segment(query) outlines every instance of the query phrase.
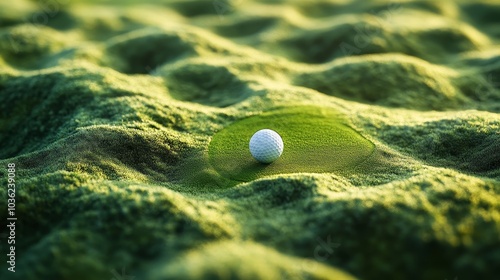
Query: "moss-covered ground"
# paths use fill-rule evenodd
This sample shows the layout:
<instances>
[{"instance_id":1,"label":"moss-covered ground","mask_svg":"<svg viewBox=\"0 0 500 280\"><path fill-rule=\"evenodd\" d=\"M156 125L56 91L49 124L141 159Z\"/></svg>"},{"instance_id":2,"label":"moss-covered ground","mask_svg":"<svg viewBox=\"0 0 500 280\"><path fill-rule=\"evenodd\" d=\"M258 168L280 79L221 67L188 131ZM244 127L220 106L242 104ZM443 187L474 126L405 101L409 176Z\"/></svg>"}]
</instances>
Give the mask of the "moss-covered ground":
<instances>
[{"instance_id":1,"label":"moss-covered ground","mask_svg":"<svg viewBox=\"0 0 500 280\"><path fill-rule=\"evenodd\" d=\"M233 1L114 1L18 0L0 2L0 221L7 221L7 164L16 164L16 273L7 272L8 228L0 228L0 279L106 280L133 277L137 280L192 279L497 279L500 274L500 185L500 3L492 0L423 1L257 0ZM246 148L248 134L261 125L283 127L286 149L281 159L264 170L236 171L250 156L232 157Z\"/></svg>"}]
</instances>

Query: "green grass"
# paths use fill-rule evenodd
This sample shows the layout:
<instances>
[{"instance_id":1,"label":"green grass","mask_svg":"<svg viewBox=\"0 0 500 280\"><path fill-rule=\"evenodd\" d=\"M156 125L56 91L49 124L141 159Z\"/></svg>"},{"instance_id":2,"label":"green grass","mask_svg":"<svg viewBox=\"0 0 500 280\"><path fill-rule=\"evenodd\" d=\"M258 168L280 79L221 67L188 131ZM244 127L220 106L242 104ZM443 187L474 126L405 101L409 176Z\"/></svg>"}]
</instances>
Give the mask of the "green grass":
<instances>
[{"instance_id":1,"label":"green grass","mask_svg":"<svg viewBox=\"0 0 500 280\"><path fill-rule=\"evenodd\" d=\"M371 155L374 150L375 145L347 125L345 120L334 110L325 107L298 107L284 108L247 118L232 124L214 135L209 146L209 159L212 166L223 176L236 181L248 181L269 175L297 173L303 172L318 173L332 172L351 169ZM249 140L254 132L264 128L268 128L276 131L282 136L284 143L284 152L278 160L270 164L262 164L258 162L251 156L248 146Z\"/></svg>"}]
</instances>

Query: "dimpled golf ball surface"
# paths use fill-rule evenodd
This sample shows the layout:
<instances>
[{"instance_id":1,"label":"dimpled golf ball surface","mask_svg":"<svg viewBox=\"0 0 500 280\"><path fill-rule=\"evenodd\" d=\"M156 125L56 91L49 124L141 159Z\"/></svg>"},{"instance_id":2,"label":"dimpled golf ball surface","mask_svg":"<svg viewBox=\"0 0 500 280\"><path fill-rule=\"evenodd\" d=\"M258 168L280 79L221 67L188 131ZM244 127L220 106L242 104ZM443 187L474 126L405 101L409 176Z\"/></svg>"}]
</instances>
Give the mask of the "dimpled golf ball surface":
<instances>
[{"instance_id":1,"label":"dimpled golf ball surface","mask_svg":"<svg viewBox=\"0 0 500 280\"><path fill-rule=\"evenodd\" d=\"M273 162L278 159L281 155L283 151L284 145L281 136L276 132L272 130L268 129L263 129L258 131L252 136L250 140L249 145L250 152L254 158L258 161L262 163L269 163Z\"/></svg>"}]
</instances>

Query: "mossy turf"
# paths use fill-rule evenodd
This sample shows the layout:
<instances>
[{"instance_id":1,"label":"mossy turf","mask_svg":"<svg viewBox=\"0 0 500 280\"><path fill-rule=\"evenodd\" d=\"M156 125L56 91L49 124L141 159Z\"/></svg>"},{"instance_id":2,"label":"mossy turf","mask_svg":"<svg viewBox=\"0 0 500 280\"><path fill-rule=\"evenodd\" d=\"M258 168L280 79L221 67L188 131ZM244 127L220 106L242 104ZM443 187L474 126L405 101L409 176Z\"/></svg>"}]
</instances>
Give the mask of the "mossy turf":
<instances>
[{"instance_id":1,"label":"mossy turf","mask_svg":"<svg viewBox=\"0 0 500 280\"><path fill-rule=\"evenodd\" d=\"M7 163L16 164L16 274L7 270L8 227L0 228L0 280L201 279L311 280L392 279L498 279L500 274L500 173L500 2L496 0L425 1L283 0L212 1L208 0L46 0L0 1L0 186L0 220L7 221ZM249 158L247 142L259 123L281 131L285 139L285 155L272 165L234 174ZM213 4L228 3L217 11ZM294 152L298 162L291 166Z\"/></svg>"},{"instance_id":2,"label":"mossy turf","mask_svg":"<svg viewBox=\"0 0 500 280\"><path fill-rule=\"evenodd\" d=\"M334 172L338 170L348 170L360 163L372 154L374 150L374 144L346 125L345 119L337 112L328 108L309 106L300 106L273 110L238 121L228 126L214 135L209 146L209 159L212 166L222 175L233 180L242 181L250 181L267 175L285 174L306 172L317 173ZM252 135L257 131L266 128L277 131L283 139L285 148L281 158L270 164L261 164L250 155L248 144Z\"/></svg>"}]
</instances>

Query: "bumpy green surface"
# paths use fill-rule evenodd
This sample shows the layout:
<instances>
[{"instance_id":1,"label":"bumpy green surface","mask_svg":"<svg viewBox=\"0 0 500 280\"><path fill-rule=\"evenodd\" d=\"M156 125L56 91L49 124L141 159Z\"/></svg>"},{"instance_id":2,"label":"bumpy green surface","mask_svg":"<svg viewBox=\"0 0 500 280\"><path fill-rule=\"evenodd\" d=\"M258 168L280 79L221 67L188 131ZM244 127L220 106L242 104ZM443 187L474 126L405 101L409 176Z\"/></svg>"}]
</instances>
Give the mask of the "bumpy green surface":
<instances>
[{"instance_id":1,"label":"bumpy green surface","mask_svg":"<svg viewBox=\"0 0 500 280\"><path fill-rule=\"evenodd\" d=\"M345 120L336 112L330 109L318 107L312 107L290 106L290 108L274 110L251 117L234 123L220 131L213 136L209 146L209 159L212 166L222 175L235 181L249 181L270 175L297 173L329 173L349 170L369 157L374 152L374 145L345 124ZM277 131L283 139L285 148L281 157L271 164L262 164L253 159L248 147L250 138L257 131L265 128Z\"/></svg>"},{"instance_id":2,"label":"bumpy green surface","mask_svg":"<svg viewBox=\"0 0 500 280\"><path fill-rule=\"evenodd\" d=\"M232 1L216 10L213 1L197 0L175 1L36 1L0 1L0 215L2 222L7 220L6 164L16 163L16 254L16 274L6 271L6 227L0 229L0 279L38 280L43 279L111 279L123 269L137 279L497 279L500 274L500 95L499 1L406 1L396 4L385 1L310 0ZM210 163L210 143L217 133L240 121L292 105L320 107L339 113L350 127L376 146L372 155L360 163L331 172L287 173L239 183L219 174ZM33 17L43 21L43 12L47 17L46 25L32 25Z\"/></svg>"}]
</instances>

